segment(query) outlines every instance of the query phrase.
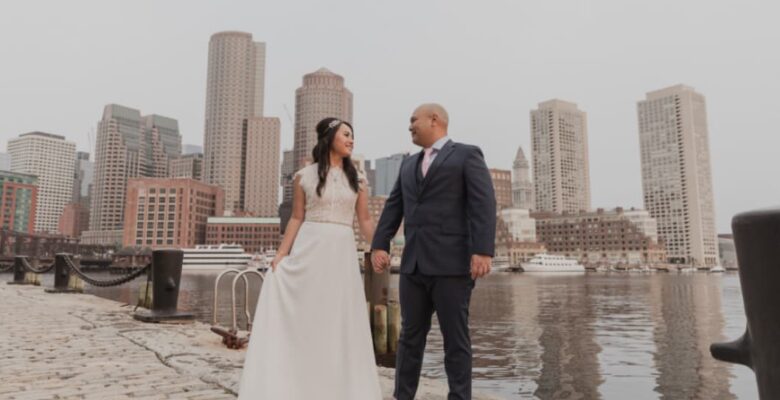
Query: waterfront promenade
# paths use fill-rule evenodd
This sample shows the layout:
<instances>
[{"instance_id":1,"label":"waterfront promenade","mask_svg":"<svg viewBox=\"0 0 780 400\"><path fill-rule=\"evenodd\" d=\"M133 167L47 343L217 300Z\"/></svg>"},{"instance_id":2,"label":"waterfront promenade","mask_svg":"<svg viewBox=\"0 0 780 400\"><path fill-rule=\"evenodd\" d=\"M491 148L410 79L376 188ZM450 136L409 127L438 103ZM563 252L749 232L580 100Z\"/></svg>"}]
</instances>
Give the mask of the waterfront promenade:
<instances>
[{"instance_id":1,"label":"waterfront promenade","mask_svg":"<svg viewBox=\"0 0 780 400\"><path fill-rule=\"evenodd\" d=\"M183 324L148 324L132 320L133 307L87 294L46 294L41 286L12 286L0 281L0 399L173 399L206 400L235 399L245 352L225 349L218 336L210 332L208 326L198 322ZM422 378L418 399L446 399L446 383ZM380 368L381 385L386 399L391 399L393 369ZM475 399L489 399L493 397L474 395Z\"/></svg>"}]
</instances>

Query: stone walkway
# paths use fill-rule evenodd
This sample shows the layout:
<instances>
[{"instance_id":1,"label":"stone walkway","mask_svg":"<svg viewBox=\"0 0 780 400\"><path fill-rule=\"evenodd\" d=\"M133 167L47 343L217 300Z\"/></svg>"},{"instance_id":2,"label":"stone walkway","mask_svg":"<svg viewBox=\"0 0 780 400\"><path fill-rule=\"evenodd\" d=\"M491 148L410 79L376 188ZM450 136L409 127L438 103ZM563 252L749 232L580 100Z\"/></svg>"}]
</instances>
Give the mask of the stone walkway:
<instances>
[{"instance_id":1,"label":"stone walkway","mask_svg":"<svg viewBox=\"0 0 780 400\"><path fill-rule=\"evenodd\" d=\"M235 399L245 351L228 350L221 345L220 337L210 332L208 326L202 323L172 324L146 324L131 319L132 307L91 295L75 294L46 294L40 286L12 286L0 281L0 398L9 400L66 399L171 399L206 400ZM419 400L446 400L446 383L423 378L418 395ZM393 369L380 368L381 384L386 398L391 400ZM492 399L486 396L475 396L474 399Z\"/></svg>"}]
</instances>

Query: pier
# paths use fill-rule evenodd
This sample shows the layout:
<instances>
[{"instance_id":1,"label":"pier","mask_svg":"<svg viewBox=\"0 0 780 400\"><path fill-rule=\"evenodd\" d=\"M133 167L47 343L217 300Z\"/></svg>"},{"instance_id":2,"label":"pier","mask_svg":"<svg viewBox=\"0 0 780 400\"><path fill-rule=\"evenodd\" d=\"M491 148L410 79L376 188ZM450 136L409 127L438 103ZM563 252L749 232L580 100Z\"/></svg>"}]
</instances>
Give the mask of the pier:
<instances>
[{"instance_id":1,"label":"pier","mask_svg":"<svg viewBox=\"0 0 780 400\"><path fill-rule=\"evenodd\" d=\"M226 349L218 336L210 332L208 325L200 322L154 324L133 320L133 306L85 294L46 294L43 287L23 285L7 285L2 281L0 285L0 340L0 369L3 373L0 398L12 400L79 399L175 399L202 400L235 399L243 364L245 350ZM422 378L417 398L431 400L446 399L446 382ZM385 399L392 399L393 370L379 367L379 375ZM491 399L495 397L474 395L475 399ZM3 281L11 276L3 274Z\"/></svg>"}]
</instances>

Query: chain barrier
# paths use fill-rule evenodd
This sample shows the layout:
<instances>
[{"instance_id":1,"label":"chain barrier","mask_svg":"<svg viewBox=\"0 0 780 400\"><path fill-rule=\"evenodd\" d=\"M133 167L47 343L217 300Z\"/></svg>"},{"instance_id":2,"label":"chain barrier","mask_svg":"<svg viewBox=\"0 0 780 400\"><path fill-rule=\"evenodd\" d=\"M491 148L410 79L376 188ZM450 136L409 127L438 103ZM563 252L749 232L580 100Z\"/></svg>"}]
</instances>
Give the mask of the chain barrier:
<instances>
[{"instance_id":1,"label":"chain barrier","mask_svg":"<svg viewBox=\"0 0 780 400\"><path fill-rule=\"evenodd\" d=\"M40 269L36 269L31 266L26 258L22 258L22 264L24 268L25 269L29 272L37 274L43 274L47 273L53 269L55 265L54 261L48 266L44 267Z\"/></svg>"},{"instance_id":2,"label":"chain barrier","mask_svg":"<svg viewBox=\"0 0 780 400\"><path fill-rule=\"evenodd\" d=\"M123 277L104 281L95 279L88 276L75 265L69 257L64 257L69 268L75 273L84 281L96 287L108 287L121 285L131 281L149 271L151 267L151 262L142 268Z\"/></svg>"}]
</instances>

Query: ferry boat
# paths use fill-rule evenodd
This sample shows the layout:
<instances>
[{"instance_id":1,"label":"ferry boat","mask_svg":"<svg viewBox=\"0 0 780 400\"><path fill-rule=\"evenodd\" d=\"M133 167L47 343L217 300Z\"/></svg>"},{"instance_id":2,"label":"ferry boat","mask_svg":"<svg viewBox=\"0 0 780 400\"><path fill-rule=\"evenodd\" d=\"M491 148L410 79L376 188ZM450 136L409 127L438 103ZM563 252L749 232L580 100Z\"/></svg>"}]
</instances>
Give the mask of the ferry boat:
<instances>
[{"instance_id":1,"label":"ferry boat","mask_svg":"<svg viewBox=\"0 0 780 400\"><path fill-rule=\"evenodd\" d=\"M543 254L539 254L533 258L528 262L521 265L524 272L585 272L585 267L578 263L578 262L559 255Z\"/></svg>"},{"instance_id":2,"label":"ferry boat","mask_svg":"<svg viewBox=\"0 0 780 400\"><path fill-rule=\"evenodd\" d=\"M252 255L245 252L242 246L237 244L221 244L219 245L198 245L194 248L188 248L182 249L183 253L183 259L182 270L222 270L228 268L246 269L252 259Z\"/></svg>"}]
</instances>

